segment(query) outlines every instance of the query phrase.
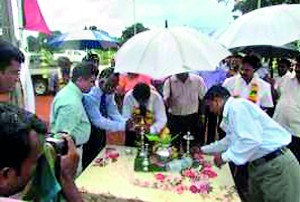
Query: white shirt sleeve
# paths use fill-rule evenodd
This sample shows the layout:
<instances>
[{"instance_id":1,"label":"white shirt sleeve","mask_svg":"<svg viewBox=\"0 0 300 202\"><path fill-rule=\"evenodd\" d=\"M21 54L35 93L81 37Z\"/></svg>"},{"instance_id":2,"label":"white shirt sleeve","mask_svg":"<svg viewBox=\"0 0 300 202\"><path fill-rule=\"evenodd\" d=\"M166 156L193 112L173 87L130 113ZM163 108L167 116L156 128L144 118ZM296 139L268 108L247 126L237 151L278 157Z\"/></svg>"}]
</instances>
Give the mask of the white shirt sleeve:
<instances>
[{"instance_id":1,"label":"white shirt sleeve","mask_svg":"<svg viewBox=\"0 0 300 202\"><path fill-rule=\"evenodd\" d=\"M262 86L263 94L262 96L260 105L263 107L269 108L274 107L272 94L271 91L271 85L267 83L264 83Z\"/></svg>"},{"instance_id":2,"label":"white shirt sleeve","mask_svg":"<svg viewBox=\"0 0 300 202\"><path fill-rule=\"evenodd\" d=\"M33 113L35 113L35 98L33 86L30 72L29 71L29 60L24 62L26 63L24 64L22 64L20 72L20 79L22 87L24 98L24 108L29 111Z\"/></svg>"},{"instance_id":3,"label":"white shirt sleeve","mask_svg":"<svg viewBox=\"0 0 300 202\"><path fill-rule=\"evenodd\" d=\"M166 112L163 100L162 101L162 97L157 94L153 94L156 96L154 102L154 111L155 121L153 125L151 125L150 129L150 133L154 133L152 134L159 133L161 131L166 124L167 123L167 119Z\"/></svg>"},{"instance_id":4,"label":"white shirt sleeve","mask_svg":"<svg viewBox=\"0 0 300 202\"><path fill-rule=\"evenodd\" d=\"M132 91L129 91L125 96L123 102L122 114L125 119L127 119L131 118L132 115L132 111L134 107L134 102L132 94L130 92Z\"/></svg>"},{"instance_id":5,"label":"white shirt sleeve","mask_svg":"<svg viewBox=\"0 0 300 202\"><path fill-rule=\"evenodd\" d=\"M163 96L164 100L167 100L170 96L171 92L170 91L170 78L169 78L164 82L163 89Z\"/></svg>"},{"instance_id":6,"label":"white shirt sleeve","mask_svg":"<svg viewBox=\"0 0 300 202\"><path fill-rule=\"evenodd\" d=\"M231 132L230 137L231 143L226 151L222 155L222 159L225 161L231 161L238 165L242 165L249 161L261 144L262 142L262 135L263 129L259 123L259 119L255 119L246 108L246 106L240 105L236 106L235 104L234 109L230 110L228 115L229 123L228 129L229 128Z\"/></svg>"},{"instance_id":7,"label":"white shirt sleeve","mask_svg":"<svg viewBox=\"0 0 300 202\"><path fill-rule=\"evenodd\" d=\"M204 97L207 91L207 88L203 78L201 77L199 77L199 82L200 82L199 86L200 84L199 91L199 98L201 101Z\"/></svg>"},{"instance_id":8,"label":"white shirt sleeve","mask_svg":"<svg viewBox=\"0 0 300 202\"><path fill-rule=\"evenodd\" d=\"M219 153L223 152L227 150L229 145L229 140L226 135L224 138L220 140L205 146L202 146L201 149L204 153Z\"/></svg>"}]
</instances>

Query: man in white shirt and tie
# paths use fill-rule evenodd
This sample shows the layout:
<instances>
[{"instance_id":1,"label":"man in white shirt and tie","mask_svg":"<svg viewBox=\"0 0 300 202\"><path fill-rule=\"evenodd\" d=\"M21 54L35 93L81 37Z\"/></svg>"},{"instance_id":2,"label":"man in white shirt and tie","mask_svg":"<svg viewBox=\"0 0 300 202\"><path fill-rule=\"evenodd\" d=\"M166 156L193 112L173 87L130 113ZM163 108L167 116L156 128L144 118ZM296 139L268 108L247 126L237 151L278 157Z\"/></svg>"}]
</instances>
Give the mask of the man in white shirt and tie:
<instances>
[{"instance_id":1,"label":"man in white shirt and tie","mask_svg":"<svg viewBox=\"0 0 300 202\"><path fill-rule=\"evenodd\" d=\"M221 126L226 132L226 137L221 140L206 146L201 147L201 151L205 153L213 153L215 156L214 161L217 166L221 166L227 162L233 162L237 165L243 165L248 163L249 179L249 200L254 202L261 201L300 202L300 194L299 190L300 184L300 167L298 161L286 146L291 142L291 134L269 117L266 113L253 103L245 99L231 97L229 92L223 87L219 86L214 86L206 92L205 101L211 112L217 115L223 115Z\"/></svg>"}]
</instances>

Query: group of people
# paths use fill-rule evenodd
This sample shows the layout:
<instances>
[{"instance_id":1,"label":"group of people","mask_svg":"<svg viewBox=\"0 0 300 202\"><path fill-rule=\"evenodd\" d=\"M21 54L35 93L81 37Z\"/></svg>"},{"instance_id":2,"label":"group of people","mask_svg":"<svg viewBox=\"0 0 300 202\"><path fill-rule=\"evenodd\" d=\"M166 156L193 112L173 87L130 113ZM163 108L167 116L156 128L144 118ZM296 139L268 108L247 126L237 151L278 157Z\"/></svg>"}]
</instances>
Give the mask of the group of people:
<instances>
[{"instance_id":1,"label":"group of people","mask_svg":"<svg viewBox=\"0 0 300 202\"><path fill-rule=\"evenodd\" d=\"M51 106L50 123L49 128L33 114L3 102L0 106L1 115L0 120L1 127L0 138L0 196L8 196L22 192L21 197L28 200L46 201L50 199L60 201L63 197L69 201L83 201L73 181L93 160L106 144L106 131L125 131L125 146L135 146L141 131L141 116L145 133L158 134L167 126L173 135L180 135L174 145L181 148L183 136L189 132L195 137L197 143L194 149L214 155L215 164L220 167L228 161L231 165L237 188L243 201L277 201L300 202L300 168L299 164L300 132L299 127L300 113L300 58L297 58L295 68L291 71L291 63L286 58L279 61L279 78L275 80L262 79L255 73L261 65L257 56L249 55L244 57L238 56L223 78L211 78L223 71L219 69L213 72L182 73L165 78L161 88L157 89L154 82L146 76L130 73L124 76L114 72L113 66L98 72L99 58L93 54L88 56L71 70L64 70L57 78L60 85L55 87L58 91ZM20 64L25 61L23 54L15 47L5 42L0 43L0 93L11 91L17 81ZM68 146L68 152L60 158L53 156L53 147L45 142L48 131L55 138L65 140ZM272 119L269 109L274 108L276 103L275 111ZM59 62L69 65L68 61L65 59ZM58 163L60 168L59 173L55 168Z\"/></svg>"}]
</instances>

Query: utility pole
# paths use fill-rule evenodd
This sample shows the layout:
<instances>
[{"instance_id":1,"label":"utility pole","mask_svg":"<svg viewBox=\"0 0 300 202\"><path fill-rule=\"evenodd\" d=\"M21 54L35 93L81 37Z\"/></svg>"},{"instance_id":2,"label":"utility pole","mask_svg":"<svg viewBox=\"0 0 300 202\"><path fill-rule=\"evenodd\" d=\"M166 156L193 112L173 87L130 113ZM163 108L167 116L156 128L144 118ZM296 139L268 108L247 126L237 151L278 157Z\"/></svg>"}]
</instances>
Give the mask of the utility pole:
<instances>
[{"instance_id":1,"label":"utility pole","mask_svg":"<svg viewBox=\"0 0 300 202\"><path fill-rule=\"evenodd\" d=\"M6 40L15 45L17 45L17 40L15 36L14 26L13 19L13 14L11 0L4 0L2 1L1 2L1 6L2 10L1 11L2 17L0 20L2 21L1 23L3 27L2 26L3 38Z\"/></svg>"},{"instance_id":2,"label":"utility pole","mask_svg":"<svg viewBox=\"0 0 300 202\"><path fill-rule=\"evenodd\" d=\"M133 26L134 30L134 34L135 36L137 32L136 27L136 7L135 0L132 0L133 6L133 24L134 22Z\"/></svg>"},{"instance_id":3,"label":"utility pole","mask_svg":"<svg viewBox=\"0 0 300 202\"><path fill-rule=\"evenodd\" d=\"M257 9L261 8L261 0L257 0Z\"/></svg>"}]
</instances>

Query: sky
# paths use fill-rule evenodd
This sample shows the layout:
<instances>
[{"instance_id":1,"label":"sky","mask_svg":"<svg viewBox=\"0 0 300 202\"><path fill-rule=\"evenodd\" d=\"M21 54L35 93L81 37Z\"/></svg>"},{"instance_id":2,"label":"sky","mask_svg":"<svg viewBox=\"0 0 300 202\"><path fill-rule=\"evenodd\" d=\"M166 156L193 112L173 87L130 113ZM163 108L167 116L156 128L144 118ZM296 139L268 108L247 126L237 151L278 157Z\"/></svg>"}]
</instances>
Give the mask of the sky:
<instances>
[{"instance_id":1,"label":"sky","mask_svg":"<svg viewBox=\"0 0 300 202\"><path fill-rule=\"evenodd\" d=\"M112 37L120 37L124 29L130 26L135 22L143 23L145 27L151 28L164 27L165 20L167 20L169 27L182 26L187 26L192 27L204 32L209 33L228 26L233 20L231 11L234 4L234 0L225 0L226 3L218 4L216 0L37 0L46 21L51 31L59 30L63 32L81 30L86 26L96 26L101 29L107 31ZM14 15L18 12L16 0L12 0ZM23 34L27 34L36 36L38 33L28 31ZM18 24L18 18L14 17L15 24ZM14 31L19 32L18 27Z\"/></svg>"},{"instance_id":2,"label":"sky","mask_svg":"<svg viewBox=\"0 0 300 202\"><path fill-rule=\"evenodd\" d=\"M232 15L231 10L233 5L230 0L228 4L218 4L216 0L38 0L41 9L45 19L51 31L58 30L65 32L78 30L82 29L86 26L90 26L94 25L103 30L107 31L113 36L120 37L123 30L131 25L135 22L140 22L149 28L164 27L164 20L168 20L169 27L176 26L189 26L207 32L212 31L227 24L232 21ZM134 9L136 17L134 21Z\"/></svg>"}]
</instances>

